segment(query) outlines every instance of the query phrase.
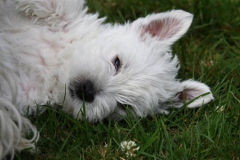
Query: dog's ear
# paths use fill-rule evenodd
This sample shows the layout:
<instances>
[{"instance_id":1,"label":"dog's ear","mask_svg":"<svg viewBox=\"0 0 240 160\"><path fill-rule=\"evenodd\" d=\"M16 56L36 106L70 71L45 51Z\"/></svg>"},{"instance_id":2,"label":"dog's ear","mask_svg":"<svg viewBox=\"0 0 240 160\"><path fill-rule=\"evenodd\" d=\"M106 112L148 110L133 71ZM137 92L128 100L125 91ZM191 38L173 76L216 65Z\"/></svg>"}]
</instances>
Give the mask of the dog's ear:
<instances>
[{"instance_id":1,"label":"dog's ear","mask_svg":"<svg viewBox=\"0 0 240 160\"><path fill-rule=\"evenodd\" d=\"M173 103L174 107L178 108L186 104L188 108L192 108L201 107L202 105L207 103L214 99L209 87L206 85L202 83L196 81L190 80L186 80L188 81L184 81L181 83L182 91L177 94L173 101Z\"/></svg>"},{"instance_id":2,"label":"dog's ear","mask_svg":"<svg viewBox=\"0 0 240 160\"><path fill-rule=\"evenodd\" d=\"M140 18L132 23L135 31L136 29L139 34L141 39L141 40L145 40L149 38L150 37L155 38L159 41L166 43L167 45L171 45L172 44L176 41L183 36L183 34L187 31L191 24L192 23L193 15L187 12L180 10L171 10L173 11L156 14L148 15L148 16L144 18Z\"/></svg>"}]
</instances>

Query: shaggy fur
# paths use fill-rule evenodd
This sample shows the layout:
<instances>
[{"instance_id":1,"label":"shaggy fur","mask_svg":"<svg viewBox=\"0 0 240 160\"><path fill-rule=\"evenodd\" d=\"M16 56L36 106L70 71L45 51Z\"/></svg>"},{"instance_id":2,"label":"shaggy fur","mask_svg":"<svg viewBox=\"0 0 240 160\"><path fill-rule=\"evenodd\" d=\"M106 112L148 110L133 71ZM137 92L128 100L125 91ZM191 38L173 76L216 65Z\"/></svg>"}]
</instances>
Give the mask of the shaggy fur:
<instances>
[{"instance_id":1,"label":"shaggy fur","mask_svg":"<svg viewBox=\"0 0 240 160\"><path fill-rule=\"evenodd\" d=\"M87 9L83 7L85 1L81 0L2 0L0 11L0 136L0 159L8 154L13 155L15 150L19 151L25 148L34 147L34 143L39 138L36 128L23 116L27 114L34 114L37 109L36 104L43 105L47 103L63 105L63 110L81 120L83 113L90 122L100 121L104 118L113 119L118 119L126 115L124 106L131 106L129 110L141 117L158 113L168 113L168 108L172 107L179 108L186 102L189 108L199 107L213 99L210 89L204 84L193 80L179 81L176 76L180 66L177 57L171 54L171 45L187 31L192 21L193 16L189 13L179 10L149 15L144 18L140 18L133 22L122 25L103 24L104 19L98 19L98 14L86 14ZM29 132L33 132L33 139L26 139L24 135Z\"/></svg>"}]
</instances>

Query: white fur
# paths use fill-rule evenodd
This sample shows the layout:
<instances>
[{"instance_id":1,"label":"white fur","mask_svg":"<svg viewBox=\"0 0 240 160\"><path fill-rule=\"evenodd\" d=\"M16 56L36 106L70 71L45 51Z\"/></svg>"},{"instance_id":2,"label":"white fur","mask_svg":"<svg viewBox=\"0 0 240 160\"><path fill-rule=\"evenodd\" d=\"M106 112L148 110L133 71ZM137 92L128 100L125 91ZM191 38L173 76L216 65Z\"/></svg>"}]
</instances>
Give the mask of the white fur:
<instances>
[{"instance_id":1,"label":"white fur","mask_svg":"<svg viewBox=\"0 0 240 160\"><path fill-rule=\"evenodd\" d=\"M1 1L0 16L0 123L0 159L9 153L13 155L15 150L20 150L30 147L34 147L33 143L39 138L36 129L26 118L21 116L27 113L34 114L38 105L51 104L62 104L64 111L82 120L82 111L90 122L100 121L104 118L118 119L126 115L124 106L130 106L130 110L140 117L157 113L168 113L168 108L173 107L179 108L185 103L190 108L199 107L213 99L211 91L205 84L191 80L180 82L176 77L179 67L177 56L171 56L171 45L185 33L191 24L193 16L189 13L179 10L175 10L163 13L153 14L124 25L117 25L103 24L104 19L98 19L98 14L87 14L83 6L84 0L10 0ZM24 135L31 130L34 134L33 139L27 140ZM83 96L87 97L83 103ZM119 61L121 66L113 67L118 65ZM208 92L208 95L200 96Z\"/></svg>"}]
</instances>

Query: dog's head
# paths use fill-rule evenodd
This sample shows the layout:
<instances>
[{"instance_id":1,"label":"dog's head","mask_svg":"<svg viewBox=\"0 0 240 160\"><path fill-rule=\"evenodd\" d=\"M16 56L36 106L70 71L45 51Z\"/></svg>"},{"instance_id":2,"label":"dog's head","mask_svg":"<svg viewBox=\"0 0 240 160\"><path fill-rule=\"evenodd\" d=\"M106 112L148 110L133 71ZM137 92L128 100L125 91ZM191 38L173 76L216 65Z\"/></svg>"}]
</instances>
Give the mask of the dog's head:
<instances>
[{"instance_id":1,"label":"dog's head","mask_svg":"<svg viewBox=\"0 0 240 160\"><path fill-rule=\"evenodd\" d=\"M120 25L111 26L107 25L100 26L98 35L93 38L88 38L78 46L74 53L73 58L71 62L69 82L66 94L67 98L66 110L70 111L77 117L81 118L84 114L88 120L92 122L101 120L108 117L114 118L118 114L125 115L125 106L129 106L130 110L134 112L139 116L143 116L156 113L167 113L167 108L172 107L181 107L184 102L188 102L201 95L210 91L208 87L204 84L191 80L183 82L179 82L176 78L179 67L177 56L172 56L170 46L177 40L187 31L192 21L193 16L186 12L179 10L174 11L150 15L145 18L141 18L131 23ZM201 97L189 104L189 107L198 107L205 103L209 102L213 98L211 92L209 95Z\"/></svg>"}]
</instances>

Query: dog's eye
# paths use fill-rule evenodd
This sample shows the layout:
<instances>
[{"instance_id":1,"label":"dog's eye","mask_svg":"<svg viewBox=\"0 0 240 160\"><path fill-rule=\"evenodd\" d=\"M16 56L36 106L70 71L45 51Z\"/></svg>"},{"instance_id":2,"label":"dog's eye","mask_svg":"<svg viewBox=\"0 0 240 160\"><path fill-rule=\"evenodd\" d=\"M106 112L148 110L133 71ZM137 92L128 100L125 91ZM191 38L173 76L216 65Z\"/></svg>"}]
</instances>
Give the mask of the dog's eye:
<instances>
[{"instance_id":1,"label":"dog's eye","mask_svg":"<svg viewBox=\"0 0 240 160\"><path fill-rule=\"evenodd\" d=\"M113 62L113 64L116 70L116 72L118 72L120 68L121 64L120 59L117 57L116 57Z\"/></svg>"}]
</instances>

